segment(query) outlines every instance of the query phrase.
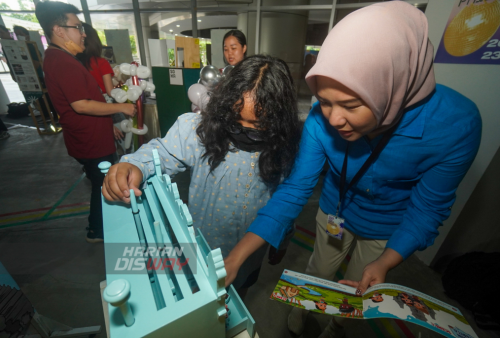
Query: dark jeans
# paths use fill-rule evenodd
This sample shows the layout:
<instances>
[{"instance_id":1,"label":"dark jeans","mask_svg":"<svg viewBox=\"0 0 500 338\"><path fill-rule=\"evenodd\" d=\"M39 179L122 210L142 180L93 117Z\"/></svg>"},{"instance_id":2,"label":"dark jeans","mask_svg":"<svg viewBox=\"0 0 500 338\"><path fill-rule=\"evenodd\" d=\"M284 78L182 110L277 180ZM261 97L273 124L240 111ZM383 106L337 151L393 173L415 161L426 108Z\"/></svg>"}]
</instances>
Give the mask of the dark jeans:
<instances>
[{"instance_id":1,"label":"dark jeans","mask_svg":"<svg viewBox=\"0 0 500 338\"><path fill-rule=\"evenodd\" d=\"M100 162L107 161L114 165L116 155L114 153L103 157L94 159L76 159L79 163L83 165L86 173L87 178L89 178L91 182L92 188L90 203L90 214L88 218L89 224L89 230L91 230L98 234L102 234L103 230L102 204L101 195L101 189L105 175L100 170L98 166Z\"/></svg>"},{"instance_id":2,"label":"dark jeans","mask_svg":"<svg viewBox=\"0 0 500 338\"><path fill-rule=\"evenodd\" d=\"M4 131L8 131L7 127L5 125L0 118L0 132Z\"/></svg>"}]
</instances>

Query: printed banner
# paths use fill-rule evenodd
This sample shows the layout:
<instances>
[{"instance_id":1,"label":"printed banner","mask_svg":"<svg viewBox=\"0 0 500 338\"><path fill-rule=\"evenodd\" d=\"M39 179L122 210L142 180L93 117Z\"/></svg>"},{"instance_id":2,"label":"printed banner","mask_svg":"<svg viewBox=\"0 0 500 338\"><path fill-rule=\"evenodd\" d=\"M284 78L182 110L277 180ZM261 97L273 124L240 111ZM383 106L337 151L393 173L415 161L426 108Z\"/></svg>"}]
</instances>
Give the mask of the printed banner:
<instances>
[{"instance_id":1,"label":"printed banner","mask_svg":"<svg viewBox=\"0 0 500 338\"><path fill-rule=\"evenodd\" d=\"M12 70L15 76L17 84L18 84L21 91L38 92L42 92L42 88L37 75L37 71L34 66L28 47L25 41L8 40L2 39L1 41L2 47L9 64L10 69Z\"/></svg>"},{"instance_id":2,"label":"printed banner","mask_svg":"<svg viewBox=\"0 0 500 338\"><path fill-rule=\"evenodd\" d=\"M448 21L435 58L435 63L478 64L495 64L500 65L500 0L457 0L454 6Z\"/></svg>"}]
</instances>

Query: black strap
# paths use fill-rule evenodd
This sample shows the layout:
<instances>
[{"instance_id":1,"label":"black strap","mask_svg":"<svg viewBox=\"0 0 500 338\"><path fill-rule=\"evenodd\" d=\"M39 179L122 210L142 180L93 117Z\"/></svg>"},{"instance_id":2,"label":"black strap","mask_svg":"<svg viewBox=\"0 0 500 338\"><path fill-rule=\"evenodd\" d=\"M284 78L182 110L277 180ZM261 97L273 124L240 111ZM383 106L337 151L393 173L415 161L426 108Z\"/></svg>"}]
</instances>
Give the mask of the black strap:
<instances>
[{"instance_id":1,"label":"black strap","mask_svg":"<svg viewBox=\"0 0 500 338\"><path fill-rule=\"evenodd\" d=\"M82 60L80 60L74 55L67 51L61 47L53 43L49 43L49 46L56 48L66 53L75 59L86 68L81 61Z\"/></svg>"},{"instance_id":2,"label":"black strap","mask_svg":"<svg viewBox=\"0 0 500 338\"><path fill-rule=\"evenodd\" d=\"M341 173L339 188L339 201L337 207L336 215L338 216L342 200L351 187L355 185L364 174L371 165L382 151L385 146L388 142L398 124L397 124L384 133L382 138L377 145L363 165L353 178L349 183L346 190L344 190L346 183L346 178L348 158L348 154L349 146L350 142L347 143L344 160Z\"/></svg>"}]
</instances>

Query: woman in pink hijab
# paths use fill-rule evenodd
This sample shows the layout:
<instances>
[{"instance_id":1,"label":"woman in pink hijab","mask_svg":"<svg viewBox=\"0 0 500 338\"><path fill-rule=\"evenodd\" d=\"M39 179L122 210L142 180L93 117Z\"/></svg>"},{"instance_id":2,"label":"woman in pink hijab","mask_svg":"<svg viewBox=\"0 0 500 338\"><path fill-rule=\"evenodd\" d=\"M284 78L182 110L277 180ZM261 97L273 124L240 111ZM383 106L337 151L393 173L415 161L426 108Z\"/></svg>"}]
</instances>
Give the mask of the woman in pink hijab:
<instances>
[{"instance_id":1,"label":"woman in pink hijab","mask_svg":"<svg viewBox=\"0 0 500 338\"><path fill-rule=\"evenodd\" d=\"M354 250L342 283L354 286L360 295L370 286L384 282L388 272L417 250L423 250L432 244L443 221L447 219L455 199L455 191L475 158L481 139L481 119L475 104L460 94L442 85L436 85L433 68L433 47L428 38L428 27L425 15L413 6L401 1L393 1L372 5L353 12L336 25L325 40L315 65L306 76L306 80L319 102L314 105L305 123L299 152L291 175L281 184L240 241L226 259L227 283L231 282L243 261L254 251L266 242L278 247L309 198L326 162L329 169L324 179L317 217L315 247L305 272L331 281L349 251ZM307 312L294 307L289 318L289 329L296 334L301 334ZM320 337L341 337L345 334L341 321L330 323Z\"/></svg>"}]
</instances>

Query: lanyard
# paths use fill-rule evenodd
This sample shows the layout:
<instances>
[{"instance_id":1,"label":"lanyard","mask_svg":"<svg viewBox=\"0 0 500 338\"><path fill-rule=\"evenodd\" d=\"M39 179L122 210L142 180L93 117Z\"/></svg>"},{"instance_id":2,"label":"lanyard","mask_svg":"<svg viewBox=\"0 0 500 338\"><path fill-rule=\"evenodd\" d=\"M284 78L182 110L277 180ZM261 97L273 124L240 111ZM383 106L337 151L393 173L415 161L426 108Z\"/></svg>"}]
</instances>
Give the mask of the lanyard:
<instances>
[{"instance_id":1,"label":"lanyard","mask_svg":"<svg viewBox=\"0 0 500 338\"><path fill-rule=\"evenodd\" d=\"M62 51L68 54L76 60L86 68L80 60L75 56L59 46L53 43L49 43L49 46L53 47Z\"/></svg>"},{"instance_id":2,"label":"lanyard","mask_svg":"<svg viewBox=\"0 0 500 338\"><path fill-rule=\"evenodd\" d=\"M349 183L346 190L344 190L346 183L346 178L349 146L350 142L347 143L344 160L341 173L339 188L339 200L336 212L336 216L338 216L342 200L351 187L355 185L364 174L366 171L376 159L383 149L388 142L398 124L397 124L384 133L384 135L363 165L353 178Z\"/></svg>"}]
</instances>

